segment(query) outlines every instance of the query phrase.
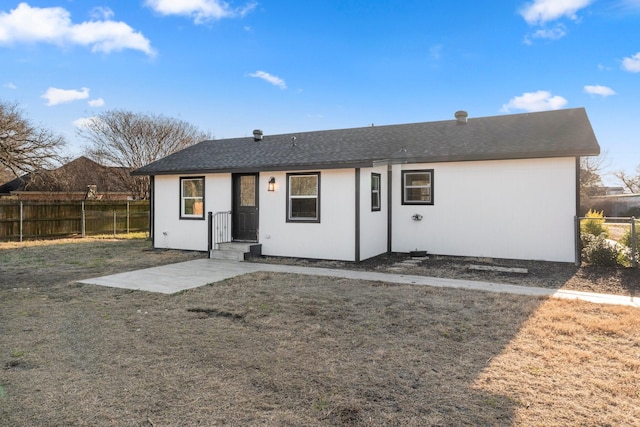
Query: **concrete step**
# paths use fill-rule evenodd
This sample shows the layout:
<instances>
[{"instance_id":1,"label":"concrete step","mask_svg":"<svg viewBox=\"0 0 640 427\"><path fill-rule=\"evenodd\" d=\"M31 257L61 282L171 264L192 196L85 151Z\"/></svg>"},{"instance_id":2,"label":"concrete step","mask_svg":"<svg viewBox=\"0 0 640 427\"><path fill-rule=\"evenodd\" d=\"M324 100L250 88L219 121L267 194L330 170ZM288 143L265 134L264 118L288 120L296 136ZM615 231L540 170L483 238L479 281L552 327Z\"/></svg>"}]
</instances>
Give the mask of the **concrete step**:
<instances>
[{"instance_id":1,"label":"concrete step","mask_svg":"<svg viewBox=\"0 0 640 427\"><path fill-rule=\"evenodd\" d=\"M231 260L238 261L244 261L245 257L244 252L231 251L219 250L212 250L210 254L211 259Z\"/></svg>"},{"instance_id":2,"label":"concrete step","mask_svg":"<svg viewBox=\"0 0 640 427\"><path fill-rule=\"evenodd\" d=\"M252 256L259 256L261 253L261 245L256 243L246 242L229 242L227 243L222 243L218 244L218 248L211 251L210 258L215 259L220 259L242 261Z\"/></svg>"}]
</instances>

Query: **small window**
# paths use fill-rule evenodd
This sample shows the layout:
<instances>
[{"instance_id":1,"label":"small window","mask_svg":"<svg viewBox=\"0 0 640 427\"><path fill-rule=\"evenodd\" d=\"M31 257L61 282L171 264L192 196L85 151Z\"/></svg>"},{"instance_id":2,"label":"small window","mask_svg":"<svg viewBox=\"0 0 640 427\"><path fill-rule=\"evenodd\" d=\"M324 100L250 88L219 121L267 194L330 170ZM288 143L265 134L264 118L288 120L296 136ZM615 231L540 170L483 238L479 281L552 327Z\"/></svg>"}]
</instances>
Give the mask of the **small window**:
<instances>
[{"instance_id":1,"label":"small window","mask_svg":"<svg viewBox=\"0 0 640 427\"><path fill-rule=\"evenodd\" d=\"M319 208L320 206L319 192L320 184L320 172L297 174L287 174L287 221L292 222L320 222Z\"/></svg>"},{"instance_id":2,"label":"small window","mask_svg":"<svg viewBox=\"0 0 640 427\"><path fill-rule=\"evenodd\" d=\"M239 197L240 207L256 207L256 175L241 175L240 180Z\"/></svg>"},{"instance_id":3,"label":"small window","mask_svg":"<svg viewBox=\"0 0 640 427\"><path fill-rule=\"evenodd\" d=\"M405 171L402 172L402 204L431 205L433 204L433 169L429 170Z\"/></svg>"},{"instance_id":4,"label":"small window","mask_svg":"<svg viewBox=\"0 0 640 427\"><path fill-rule=\"evenodd\" d=\"M371 211L381 211L381 175L377 173L371 173Z\"/></svg>"},{"instance_id":5,"label":"small window","mask_svg":"<svg viewBox=\"0 0 640 427\"><path fill-rule=\"evenodd\" d=\"M204 177L196 177L194 178L180 178L181 196L180 217L187 219L204 219Z\"/></svg>"}]
</instances>

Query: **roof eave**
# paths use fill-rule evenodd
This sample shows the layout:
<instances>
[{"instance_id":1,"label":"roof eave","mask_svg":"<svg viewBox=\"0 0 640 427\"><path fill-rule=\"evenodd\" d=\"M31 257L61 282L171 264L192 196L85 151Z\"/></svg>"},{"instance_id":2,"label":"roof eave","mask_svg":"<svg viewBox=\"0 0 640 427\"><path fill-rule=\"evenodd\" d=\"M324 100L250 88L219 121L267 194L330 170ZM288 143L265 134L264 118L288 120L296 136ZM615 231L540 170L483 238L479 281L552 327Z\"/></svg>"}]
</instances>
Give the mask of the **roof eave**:
<instances>
[{"instance_id":1,"label":"roof eave","mask_svg":"<svg viewBox=\"0 0 640 427\"><path fill-rule=\"evenodd\" d=\"M184 175L202 174L225 173L247 173L264 172L287 171L297 171L315 169L346 169L372 167L375 161L367 160L369 161L339 162L340 163L332 162L327 163L319 162L313 162L297 164L274 165L254 166L227 168L206 168L188 169L172 170L146 171L142 168L132 172L131 175L138 176Z\"/></svg>"},{"instance_id":2,"label":"roof eave","mask_svg":"<svg viewBox=\"0 0 640 427\"><path fill-rule=\"evenodd\" d=\"M132 176L190 175L199 174L228 173L243 173L308 170L313 169L330 169L361 168L372 167L387 164L432 163L478 161L506 160L571 157L596 156L600 154L599 148L591 150L568 150L548 152L522 152L506 153L501 155L489 154L462 155L416 156L392 159L382 159L345 162L329 162L325 163L313 162L294 164L254 166L227 168L204 168L173 170L146 171L142 168L131 172Z\"/></svg>"}]
</instances>

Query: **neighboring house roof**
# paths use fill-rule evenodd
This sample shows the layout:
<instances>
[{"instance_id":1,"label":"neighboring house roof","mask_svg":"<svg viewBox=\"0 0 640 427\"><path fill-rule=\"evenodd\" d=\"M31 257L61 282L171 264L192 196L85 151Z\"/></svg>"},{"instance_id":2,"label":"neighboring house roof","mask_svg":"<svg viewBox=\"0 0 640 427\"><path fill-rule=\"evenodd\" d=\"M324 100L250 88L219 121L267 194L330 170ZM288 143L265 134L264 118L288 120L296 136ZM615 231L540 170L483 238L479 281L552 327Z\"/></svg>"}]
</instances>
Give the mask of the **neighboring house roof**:
<instances>
[{"instance_id":1,"label":"neighboring house roof","mask_svg":"<svg viewBox=\"0 0 640 427\"><path fill-rule=\"evenodd\" d=\"M134 171L133 175L156 175L182 173L239 172L274 170L294 170L317 168L366 167L382 162L399 163L432 162L586 156L599 155L600 149L584 108L542 112L456 120L307 132L265 136L258 141L251 137L205 141L168 156Z\"/></svg>"},{"instance_id":2,"label":"neighboring house roof","mask_svg":"<svg viewBox=\"0 0 640 427\"><path fill-rule=\"evenodd\" d=\"M96 185L98 193L111 192L129 192L124 180L129 175L130 169L107 167L99 164L83 156L82 156L54 170L42 170L24 175L0 186L0 194L6 194L19 191L46 192L86 192L88 185Z\"/></svg>"}]
</instances>

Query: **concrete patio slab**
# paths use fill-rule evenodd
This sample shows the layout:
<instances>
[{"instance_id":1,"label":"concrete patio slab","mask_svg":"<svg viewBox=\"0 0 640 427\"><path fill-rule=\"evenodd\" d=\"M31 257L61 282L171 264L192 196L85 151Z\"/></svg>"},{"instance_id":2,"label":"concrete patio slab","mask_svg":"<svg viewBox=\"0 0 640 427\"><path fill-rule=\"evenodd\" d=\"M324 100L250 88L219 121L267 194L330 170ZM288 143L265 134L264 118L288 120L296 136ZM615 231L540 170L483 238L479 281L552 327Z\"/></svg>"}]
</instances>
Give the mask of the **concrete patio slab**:
<instances>
[{"instance_id":1,"label":"concrete patio slab","mask_svg":"<svg viewBox=\"0 0 640 427\"><path fill-rule=\"evenodd\" d=\"M199 259L190 261L133 271L78 281L80 283L128 289L171 294L185 290L198 287L217 282L233 277L253 272L260 271L259 264L222 260Z\"/></svg>"},{"instance_id":2,"label":"concrete patio slab","mask_svg":"<svg viewBox=\"0 0 640 427\"><path fill-rule=\"evenodd\" d=\"M475 290L491 292L582 300L590 302L640 307L640 297L600 294L568 290L562 290L486 282L429 277L423 276L337 269L246 262L212 259L199 259L190 261L78 281L80 283L169 294L206 285L244 274L261 271L278 272L354 279L389 283Z\"/></svg>"}]
</instances>

